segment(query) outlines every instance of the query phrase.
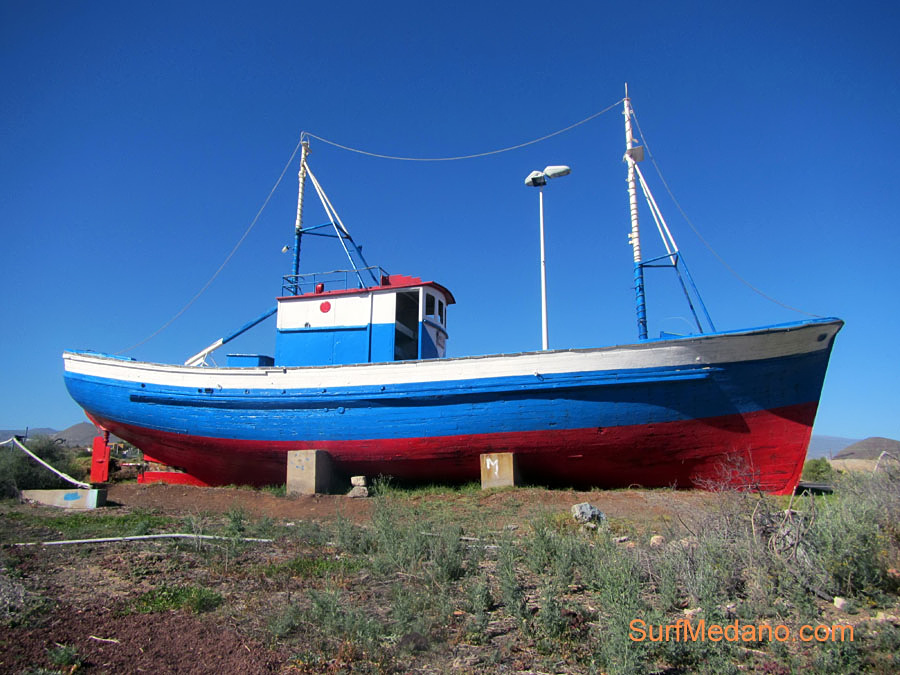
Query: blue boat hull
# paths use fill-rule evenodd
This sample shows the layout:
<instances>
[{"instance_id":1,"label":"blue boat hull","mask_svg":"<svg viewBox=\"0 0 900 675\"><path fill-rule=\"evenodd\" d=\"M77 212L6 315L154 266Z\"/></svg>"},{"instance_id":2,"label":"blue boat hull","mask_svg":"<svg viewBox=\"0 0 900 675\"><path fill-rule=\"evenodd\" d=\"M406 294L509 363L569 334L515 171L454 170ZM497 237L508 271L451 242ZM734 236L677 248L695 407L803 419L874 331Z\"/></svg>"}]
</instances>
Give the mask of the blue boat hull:
<instances>
[{"instance_id":1,"label":"blue boat hull","mask_svg":"<svg viewBox=\"0 0 900 675\"><path fill-rule=\"evenodd\" d=\"M67 353L66 384L71 394L97 424L136 445L153 458L180 468L208 484L284 482L286 451L298 449L327 449L338 468L353 474L384 474L420 480L474 480L479 476L479 453L516 452L524 477L539 482L611 487L632 484L685 487L718 482L758 487L777 493L791 491L799 478L835 334L842 324L836 320L822 320L749 331L657 341L611 348L337 367L218 369L163 366L80 353Z\"/></svg>"}]
</instances>

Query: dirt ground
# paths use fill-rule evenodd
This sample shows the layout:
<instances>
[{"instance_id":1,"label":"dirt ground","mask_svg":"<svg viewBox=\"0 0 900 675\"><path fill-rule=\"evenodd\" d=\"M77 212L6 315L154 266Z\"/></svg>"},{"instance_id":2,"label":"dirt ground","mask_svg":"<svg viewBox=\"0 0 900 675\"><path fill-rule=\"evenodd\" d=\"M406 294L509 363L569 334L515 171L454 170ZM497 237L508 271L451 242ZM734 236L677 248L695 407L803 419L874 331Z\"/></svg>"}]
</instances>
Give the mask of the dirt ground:
<instances>
[{"instance_id":1,"label":"dirt ground","mask_svg":"<svg viewBox=\"0 0 900 675\"><path fill-rule=\"evenodd\" d=\"M353 499L340 495L301 496L288 499L253 490L226 488L201 488L190 486L156 484L145 485L129 484L113 484L108 491L108 501L114 505L158 511L162 513L177 515L195 512L224 513L238 508L255 517L324 521L340 516L362 524L371 518L372 503L371 499ZM687 517L715 503L718 495L697 491L653 490L575 491L535 488L521 488L514 490L486 491L476 502L486 518L496 518L498 526L517 524L532 517L538 511L567 511L576 503L589 502L612 518L623 519L639 527L653 527L671 518ZM470 503L468 496L450 494L413 496L410 501L425 506L430 501Z\"/></svg>"},{"instance_id":2,"label":"dirt ground","mask_svg":"<svg viewBox=\"0 0 900 675\"><path fill-rule=\"evenodd\" d=\"M255 615L265 615L264 597L276 598L292 591L240 571L297 555L293 544L250 548L212 567L190 550L169 544L103 544L83 546L10 547L9 543L52 537L51 531L17 529L18 514L56 519L61 512L24 503L0 510L0 586L0 617L5 625L0 636L0 673L88 672L93 673L190 673L355 672L337 653L332 662L312 666L274 641ZM704 510L718 498L715 494L669 490L576 491L524 488L512 490L434 494L411 492L406 499L420 509L438 501L463 521L483 520L496 529L526 525L537 513L567 513L575 503L589 502L614 519L619 519L644 532L654 532ZM340 516L363 525L371 520L374 500L328 495L286 498L254 490L126 483L110 485L107 506L96 514L154 513L181 518L192 515L225 519L237 510L253 518L267 517L278 522L330 521ZM185 580L218 589L229 609L204 614L178 610L149 613L129 611L136 596L163 583L179 584ZM496 670L477 667L479 657L469 654L461 643L435 663L416 666L416 672L531 672L526 662ZM37 599L27 620L10 620L13 610L29 605L28 598ZM72 664L58 656L62 645L76 648L78 659Z\"/></svg>"}]
</instances>

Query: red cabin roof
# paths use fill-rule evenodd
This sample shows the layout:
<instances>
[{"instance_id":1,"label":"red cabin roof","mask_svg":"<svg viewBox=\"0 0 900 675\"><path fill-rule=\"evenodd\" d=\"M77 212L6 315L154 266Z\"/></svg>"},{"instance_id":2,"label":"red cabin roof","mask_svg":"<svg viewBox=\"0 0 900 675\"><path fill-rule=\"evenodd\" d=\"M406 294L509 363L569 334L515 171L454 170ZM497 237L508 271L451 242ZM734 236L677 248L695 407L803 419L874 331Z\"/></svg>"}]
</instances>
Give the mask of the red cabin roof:
<instances>
[{"instance_id":1,"label":"red cabin roof","mask_svg":"<svg viewBox=\"0 0 900 675\"><path fill-rule=\"evenodd\" d=\"M297 297L311 297L332 296L351 295L365 293L373 291L380 291L416 287L433 287L442 292L447 297L447 304L455 304L455 300L451 292L443 286L433 281L422 281L421 278L402 275L388 275L382 277L382 284L365 288L326 290L319 292L313 292L292 296L283 296L276 298L279 300Z\"/></svg>"}]
</instances>

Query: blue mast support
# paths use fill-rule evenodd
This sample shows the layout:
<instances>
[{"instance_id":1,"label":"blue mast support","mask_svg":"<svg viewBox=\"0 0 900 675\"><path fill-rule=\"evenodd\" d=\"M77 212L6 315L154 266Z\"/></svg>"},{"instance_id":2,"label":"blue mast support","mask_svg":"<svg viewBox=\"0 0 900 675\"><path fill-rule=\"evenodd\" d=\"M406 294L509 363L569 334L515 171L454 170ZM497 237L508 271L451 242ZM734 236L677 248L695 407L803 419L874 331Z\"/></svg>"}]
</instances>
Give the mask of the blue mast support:
<instances>
[{"instance_id":1,"label":"blue mast support","mask_svg":"<svg viewBox=\"0 0 900 675\"><path fill-rule=\"evenodd\" d=\"M351 262L356 267L357 275L359 279L361 288L367 287L363 282L361 277L359 275L359 271L364 271L368 272L372 280L372 286L378 286L380 283L380 279L376 278L373 268L368 264L362 253L362 248L356 244L350 236L346 233L345 237L352 247L352 248L362 265L356 266L351 257Z\"/></svg>"},{"instance_id":2,"label":"blue mast support","mask_svg":"<svg viewBox=\"0 0 900 675\"><path fill-rule=\"evenodd\" d=\"M640 340L646 340L648 336L644 285L643 274L643 263L637 261L634 266L635 296L638 333Z\"/></svg>"},{"instance_id":3,"label":"blue mast support","mask_svg":"<svg viewBox=\"0 0 900 675\"><path fill-rule=\"evenodd\" d=\"M302 229L295 228L294 252L292 274L296 277L299 273L299 267L300 253Z\"/></svg>"},{"instance_id":4,"label":"blue mast support","mask_svg":"<svg viewBox=\"0 0 900 675\"><path fill-rule=\"evenodd\" d=\"M678 251L674 251L649 260L646 260L641 264L646 267L670 267L674 270L689 308L693 317L697 329L700 334L704 333L702 325L694 306L693 300L686 285L679 266L679 262L683 262ZM663 260L668 259L673 262L666 264L652 264L659 260ZM698 300L702 307L702 300L695 286L693 288ZM689 274L685 263L685 272Z\"/></svg>"},{"instance_id":5,"label":"blue mast support","mask_svg":"<svg viewBox=\"0 0 900 675\"><path fill-rule=\"evenodd\" d=\"M226 344L271 316L277 311L277 306L271 308L256 318L248 322L234 332L223 338L221 344Z\"/></svg>"},{"instance_id":6,"label":"blue mast support","mask_svg":"<svg viewBox=\"0 0 900 675\"><path fill-rule=\"evenodd\" d=\"M635 145L631 125L632 112L626 86L626 97L624 101L624 110L626 134L626 148L625 159L628 164L628 187L632 227L629 238L634 254L636 303L638 328L640 339L647 339L646 310L643 283L643 267L673 267L699 333L704 334L703 326L695 308L695 298L711 331L715 333L715 327L698 289L658 206L637 165L644 158L644 147ZM635 175L640 179L641 186L666 249L667 254L648 260L642 260L641 256L636 194ZM655 265L651 263L667 258L670 263ZM685 282L685 276L690 287L690 292ZM680 272L683 265L684 275Z\"/></svg>"},{"instance_id":7,"label":"blue mast support","mask_svg":"<svg viewBox=\"0 0 900 675\"><path fill-rule=\"evenodd\" d=\"M704 332L700 321L696 311L691 297L685 284L684 279L679 268L680 259L678 253L674 253L675 260L673 267L684 295L689 308L693 317L699 333L703 333ZM684 270L687 270L686 265Z\"/></svg>"},{"instance_id":8,"label":"blue mast support","mask_svg":"<svg viewBox=\"0 0 900 675\"><path fill-rule=\"evenodd\" d=\"M679 259L684 268L685 274L706 320L710 328L711 332L716 332L715 326L699 291L694 281L687 265L682 255ZM693 306L691 306L692 311L693 313Z\"/></svg>"},{"instance_id":9,"label":"blue mast support","mask_svg":"<svg viewBox=\"0 0 900 675\"><path fill-rule=\"evenodd\" d=\"M672 267L675 272L699 333L704 334L703 326L695 307L695 299L711 332L716 332L714 324L702 298L698 288L693 280L683 255L678 251L674 251L642 262L642 267ZM662 259L669 259L674 261L668 264L652 264ZM683 267L684 275L680 272Z\"/></svg>"}]
</instances>

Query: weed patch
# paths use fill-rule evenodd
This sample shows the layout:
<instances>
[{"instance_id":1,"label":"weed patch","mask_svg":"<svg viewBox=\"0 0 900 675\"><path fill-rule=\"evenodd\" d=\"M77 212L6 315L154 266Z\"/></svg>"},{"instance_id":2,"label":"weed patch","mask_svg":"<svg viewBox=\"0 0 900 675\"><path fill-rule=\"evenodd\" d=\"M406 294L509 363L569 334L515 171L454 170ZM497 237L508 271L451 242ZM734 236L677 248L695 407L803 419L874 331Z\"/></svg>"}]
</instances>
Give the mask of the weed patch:
<instances>
[{"instance_id":1,"label":"weed patch","mask_svg":"<svg viewBox=\"0 0 900 675\"><path fill-rule=\"evenodd\" d=\"M351 574L359 570L362 565L361 561L354 559L330 557L320 557L304 555L299 555L286 561L270 564L263 568L263 574L270 578L299 578L304 579L321 578L326 576Z\"/></svg>"},{"instance_id":2,"label":"weed patch","mask_svg":"<svg viewBox=\"0 0 900 675\"><path fill-rule=\"evenodd\" d=\"M216 608L222 603L223 599L218 593L199 586L162 586L138 597L134 604L135 611L142 613L150 613L184 609L197 613L207 612Z\"/></svg>"}]
</instances>

